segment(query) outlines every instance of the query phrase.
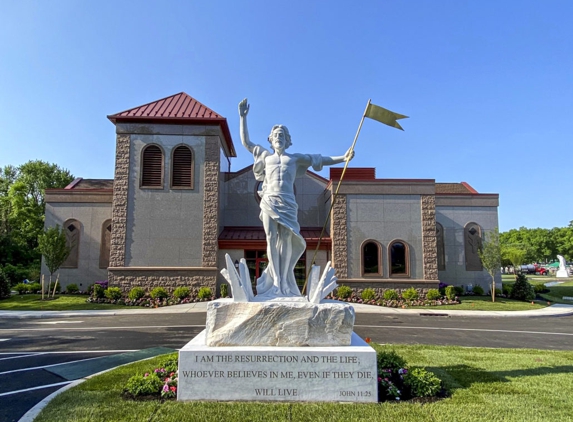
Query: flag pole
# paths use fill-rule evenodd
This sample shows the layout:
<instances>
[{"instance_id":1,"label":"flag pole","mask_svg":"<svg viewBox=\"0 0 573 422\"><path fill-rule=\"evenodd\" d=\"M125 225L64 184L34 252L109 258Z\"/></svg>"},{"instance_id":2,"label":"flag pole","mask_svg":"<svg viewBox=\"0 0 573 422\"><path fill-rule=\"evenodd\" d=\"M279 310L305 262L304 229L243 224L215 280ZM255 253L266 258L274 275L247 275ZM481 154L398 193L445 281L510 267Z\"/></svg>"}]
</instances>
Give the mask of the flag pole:
<instances>
[{"instance_id":1,"label":"flag pole","mask_svg":"<svg viewBox=\"0 0 573 422\"><path fill-rule=\"evenodd\" d=\"M334 194L332 198L331 205L320 234L319 239L310 264L301 293L304 295L306 293L306 289L308 282L309 275L316 258L321 242L325 232L326 227L330 219L338 194L341 184L348 166L350 160L345 160L345 164L342 172L336 189ZM365 109L358 128L352 144L349 151L353 151L354 149L363 124L366 114L367 110L371 103L371 99L369 99L367 105Z\"/></svg>"}]
</instances>

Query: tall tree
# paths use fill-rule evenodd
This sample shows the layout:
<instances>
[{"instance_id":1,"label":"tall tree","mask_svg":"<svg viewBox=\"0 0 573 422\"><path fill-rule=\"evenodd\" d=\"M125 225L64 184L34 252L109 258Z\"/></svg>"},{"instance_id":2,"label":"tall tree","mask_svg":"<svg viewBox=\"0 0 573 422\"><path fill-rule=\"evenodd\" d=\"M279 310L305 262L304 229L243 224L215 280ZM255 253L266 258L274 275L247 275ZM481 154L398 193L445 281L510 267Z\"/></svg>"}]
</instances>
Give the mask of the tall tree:
<instances>
[{"instance_id":1,"label":"tall tree","mask_svg":"<svg viewBox=\"0 0 573 422\"><path fill-rule=\"evenodd\" d=\"M43 230L45 206L44 197L46 188L63 188L72 181L73 177L68 170L59 168L56 164L52 164L38 160L32 160L18 167L6 166L0 171L0 263L12 283L18 282L22 275L33 268L38 273L41 254L38 250L38 237Z\"/></svg>"},{"instance_id":2,"label":"tall tree","mask_svg":"<svg viewBox=\"0 0 573 422\"><path fill-rule=\"evenodd\" d=\"M481 260L483 266L490 275L491 277L491 290L492 302L495 302L495 276L500 269L501 265L501 250L499 238L499 233L496 227L493 231L486 233L484 241L479 251L478 249L478 254Z\"/></svg>"}]
</instances>

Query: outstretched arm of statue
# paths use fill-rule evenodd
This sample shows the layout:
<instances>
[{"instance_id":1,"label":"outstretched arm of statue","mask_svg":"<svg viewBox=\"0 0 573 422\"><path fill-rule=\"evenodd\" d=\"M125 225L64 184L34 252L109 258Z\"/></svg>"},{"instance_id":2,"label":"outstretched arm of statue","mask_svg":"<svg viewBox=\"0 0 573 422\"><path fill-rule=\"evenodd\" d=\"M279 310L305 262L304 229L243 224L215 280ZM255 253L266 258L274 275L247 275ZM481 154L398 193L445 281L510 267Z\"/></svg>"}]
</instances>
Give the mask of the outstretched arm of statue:
<instances>
[{"instance_id":1,"label":"outstretched arm of statue","mask_svg":"<svg viewBox=\"0 0 573 422\"><path fill-rule=\"evenodd\" d=\"M238 109L240 118L240 135L243 146L250 152L252 153L255 146L254 144L250 142L247 125L247 115L249 111L250 106L247 101L247 97L239 103Z\"/></svg>"},{"instance_id":2,"label":"outstretched arm of statue","mask_svg":"<svg viewBox=\"0 0 573 422\"><path fill-rule=\"evenodd\" d=\"M332 165L347 161L349 161L353 159L355 154L353 149L351 147L345 154L344 156L327 157L323 157L322 161L323 165L329 166Z\"/></svg>"}]
</instances>

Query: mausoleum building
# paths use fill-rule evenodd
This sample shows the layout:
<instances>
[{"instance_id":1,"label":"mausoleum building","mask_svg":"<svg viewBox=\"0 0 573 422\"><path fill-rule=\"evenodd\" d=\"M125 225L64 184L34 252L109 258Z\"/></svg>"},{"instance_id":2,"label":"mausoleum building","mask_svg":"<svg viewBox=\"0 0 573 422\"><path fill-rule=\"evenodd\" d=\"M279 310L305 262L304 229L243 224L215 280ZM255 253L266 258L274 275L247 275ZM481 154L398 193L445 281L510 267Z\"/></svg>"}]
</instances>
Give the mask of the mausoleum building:
<instances>
[{"instance_id":1,"label":"mausoleum building","mask_svg":"<svg viewBox=\"0 0 573 422\"><path fill-rule=\"evenodd\" d=\"M160 285L170 290L178 286L218 288L225 281L219 272L225 265L224 254L229 254L237 266L240 259L246 259L253 284L267 264L265 233L258 217L261 182L256 181L251 166L235 172L231 171L231 161L236 152L226 119L184 92L107 117L116 127L115 175L113 179L77 179L65 188L46 190L46 227L61 225L65 231L72 252L59 271L62 287L75 282L82 291L97 281L105 280L126 290L138 285L149 290ZM295 189L301 233L308 246L294 271L301 286L313 260L323 268L331 260L340 284L358 288L436 288L440 282L467 287L481 285L487 292L490 278L481 265L477 252L485 233L498 227L498 194L480 194L467 183L438 183L433 179L377 179L374 168L348 168L322 238L322 232L343 167L333 167L328 179L310 171L295 180ZM48 274L44 264L42 272Z\"/></svg>"}]
</instances>

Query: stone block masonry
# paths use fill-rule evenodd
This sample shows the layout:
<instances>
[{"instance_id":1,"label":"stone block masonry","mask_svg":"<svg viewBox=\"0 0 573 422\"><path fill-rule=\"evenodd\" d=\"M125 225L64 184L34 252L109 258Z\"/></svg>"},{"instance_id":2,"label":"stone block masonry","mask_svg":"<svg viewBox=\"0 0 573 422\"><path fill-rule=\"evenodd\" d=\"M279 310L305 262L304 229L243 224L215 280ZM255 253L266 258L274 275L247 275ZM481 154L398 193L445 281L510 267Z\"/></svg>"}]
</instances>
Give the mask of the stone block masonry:
<instances>
[{"instance_id":1,"label":"stone block masonry","mask_svg":"<svg viewBox=\"0 0 573 422\"><path fill-rule=\"evenodd\" d=\"M332 215L331 223L333 268L335 268L338 279L344 279L348 278L348 269L347 230L347 199L346 195L338 195L334 204Z\"/></svg>"},{"instance_id":2,"label":"stone block masonry","mask_svg":"<svg viewBox=\"0 0 573 422\"><path fill-rule=\"evenodd\" d=\"M421 195L421 202L422 224L423 267L423 277L427 280L438 280L437 244L436 231L435 195Z\"/></svg>"},{"instance_id":3,"label":"stone block masonry","mask_svg":"<svg viewBox=\"0 0 573 422\"><path fill-rule=\"evenodd\" d=\"M360 402L377 402L377 385L376 352L354 333L351 346L341 347L209 347L205 345L205 330L179 351L178 401L200 400L227 401L289 401Z\"/></svg>"},{"instance_id":4,"label":"stone block masonry","mask_svg":"<svg viewBox=\"0 0 573 422\"><path fill-rule=\"evenodd\" d=\"M113 190L112 219L111 249L110 252L110 267L123 267L125 263L126 226L127 214L128 191L129 179L130 143L130 135L117 135L116 146L116 153L115 174ZM110 276L110 283L112 281Z\"/></svg>"}]
</instances>

